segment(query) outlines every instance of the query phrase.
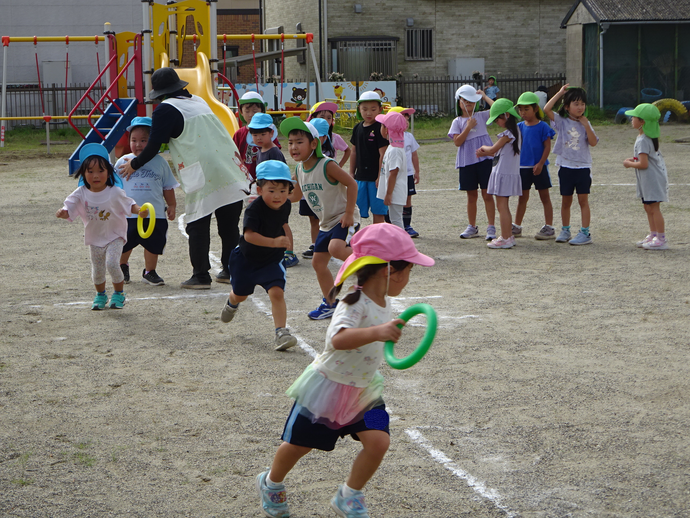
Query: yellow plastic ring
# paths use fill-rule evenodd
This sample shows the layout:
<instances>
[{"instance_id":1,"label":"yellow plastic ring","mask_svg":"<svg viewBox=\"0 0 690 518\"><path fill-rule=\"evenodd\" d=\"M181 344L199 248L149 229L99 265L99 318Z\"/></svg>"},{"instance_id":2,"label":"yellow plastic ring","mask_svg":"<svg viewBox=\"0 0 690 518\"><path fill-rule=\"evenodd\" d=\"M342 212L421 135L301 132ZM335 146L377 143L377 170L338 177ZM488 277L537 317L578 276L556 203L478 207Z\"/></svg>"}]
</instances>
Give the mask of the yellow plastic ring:
<instances>
[{"instance_id":1,"label":"yellow plastic ring","mask_svg":"<svg viewBox=\"0 0 690 518\"><path fill-rule=\"evenodd\" d=\"M139 234L142 239L145 239L152 235L155 225L155 216L156 218L155 210L152 204L147 202L141 206L140 210L149 209L149 223L148 227L146 231L144 231L144 219L139 215L137 219L137 229Z\"/></svg>"}]
</instances>

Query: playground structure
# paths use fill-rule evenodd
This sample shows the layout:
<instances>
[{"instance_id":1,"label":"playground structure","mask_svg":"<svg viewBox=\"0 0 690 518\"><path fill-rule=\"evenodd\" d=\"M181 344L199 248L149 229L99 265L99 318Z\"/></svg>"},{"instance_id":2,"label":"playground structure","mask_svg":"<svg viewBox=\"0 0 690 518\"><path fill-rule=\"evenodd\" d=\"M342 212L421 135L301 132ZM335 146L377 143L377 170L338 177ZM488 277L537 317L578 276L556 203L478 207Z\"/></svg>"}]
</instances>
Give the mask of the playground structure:
<instances>
[{"instance_id":1,"label":"playground structure","mask_svg":"<svg viewBox=\"0 0 690 518\"><path fill-rule=\"evenodd\" d=\"M27 117L6 117L7 63L10 43L34 43L39 89L41 84L37 47L38 42L64 42L68 50L70 43L81 42L104 43L105 64L102 69L96 52L99 73L91 85L69 113L61 116L46 114L41 92L42 116L30 118L45 120L48 145L49 143L49 122L54 119L65 119L84 138L69 160L69 171L72 175L79 167L79 150L88 143L98 143L104 145L109 153L120 155L127 151L126 130L134 116L151 116L154 102L147 98L151 89L151 75L156 68L178 65L185 41L192 40L197 65L193 68L176 68L179 77L189 83L187 90L205 100L231 136L240 126L228 103L218 100L219 80L230 86L221 89L223 101L228 89L234 93L232 83L218 69L218 41L251 40L255 77L258 89L255 43L265 39L281 40L281 51L260 54L260 60L281 58L281 84L284 80L284 56L293 54L284 50L285 39L305 40L315 72L317 101L323 98L312 34L284 34L218 35L216 24L216 0L184 0L163 5L150 0L142 0L143 16L142 33L124 32L116 33L110 30L110 24L105 23L104 36L26 37L2 36L3 56L2 110L0 116L0 147L4 147L5 121ZM90 130L85 136L72 121L82 118L87 120ZM134 76L135 98L128 97L128 80ZM91 107L87 115L76 115L85 103ZM189 18L196 34L185 34ZM69 67L69 54L67 50L65 69ZM294 114L289 111L274 111L270 113Z\"/></svg>"}]
</instances>

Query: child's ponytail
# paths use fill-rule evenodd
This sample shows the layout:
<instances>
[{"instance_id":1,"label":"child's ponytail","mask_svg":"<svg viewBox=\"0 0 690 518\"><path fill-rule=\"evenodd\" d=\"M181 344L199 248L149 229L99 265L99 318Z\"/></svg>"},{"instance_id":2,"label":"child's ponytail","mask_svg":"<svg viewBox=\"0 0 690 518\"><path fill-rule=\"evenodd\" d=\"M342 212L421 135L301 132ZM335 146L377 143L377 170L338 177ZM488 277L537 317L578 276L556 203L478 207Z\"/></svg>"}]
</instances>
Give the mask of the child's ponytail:
<instances>
[{"instance_id":1,"label":"child's ponytail","mask_svg":"<svg viewBox=\"0 0 690 518\"><path fill-rule=\"evenodd\" d=\"M354 291L350 292L343 298L341 302L351 305L359 301L362 286L374 275L383 268L389 265L393 268L394 272L400 271L406 268L411 263L403 260L396 260L389 263L370 264L362 267L356 272L357 280ZM342 284L332 287L326 298L327 302L332 305L335 301L342 288Z\"/></svg>"},{"instance_id":2,"label":"child's ponytail","mask_svg":"<svg viewBox=\"0 0 690 518\"><path fill-rule=\"evenodd\" d=\"M515 139L512 144L514 155L520 155L520 137L521 135L518 127L517 120L512 114L506 113L506 127L513 135Z\"/></svg>"}]
</instances>

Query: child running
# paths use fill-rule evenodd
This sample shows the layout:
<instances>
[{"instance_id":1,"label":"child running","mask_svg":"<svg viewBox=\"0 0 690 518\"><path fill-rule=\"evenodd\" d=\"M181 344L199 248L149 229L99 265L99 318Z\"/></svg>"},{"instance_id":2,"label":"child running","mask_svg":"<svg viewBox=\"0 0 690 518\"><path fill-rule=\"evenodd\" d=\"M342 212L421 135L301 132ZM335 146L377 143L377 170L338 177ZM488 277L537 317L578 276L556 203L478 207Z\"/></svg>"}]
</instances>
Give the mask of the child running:
<instances>
[{"instance_id":1,"label":"child running","mask_svg":"<svg viewBox=\"0 0 690 518\"><path fill-rule=\"evenodd\" d=\"M407 163L407 184L408 192L406 204L403 208L403 222L406 232L413 238L419 237L419 233L411 226L412 214L412 196L416 194L416 186L420 180L420 172L419 159L417 151L420 147L412 133L405 130L404 137L405 151ZM389 108L388 112L398 112L402 114L410 126L411 115L415 113L415 108L405 108L401 106Z\"/></svg>"},{"instance_id":2,"label":"child running","mask_svg":"<svg viewBox=\"0 0 690 518\"><path fill-rule=\"evenodd\" d=\"M407 163L404 148L404 133L408 126L407 121L401 113L395 112L390 112L385 115L377 115L375 120L381 123L381 135L390 142L385 153L379 177L377 196L388 208L391 223L405 230L403 219L403 209L407 199L408 186Z\"/></svg>"},{"instance_id":3,"label":"child running","mask_svg":"<svg viewBox=\"0 0 690 518\"><path fill-rule=\"evenodd\" d=\"M308 313L309 319L318 320L330 318L335 310L337 301L327 302L326 298L333 283L333 278L328 266L331 256L344 261L350 254L349 242L359 222L359 213L356 206L357 194L357 185L354 179L333 160L323 156L318 132L311 123L302 121L299 117L289 117L282 122L280 128L283 135L287 137L290 155L298 163L295 170L297 183L290 199L293 203L299 202L303 195L320 221L320 230L316 239L312 264L324 299L319 307Z\"/></svg>"},{"instance_id":4,"label":"child running","mask_svg":"<svg viewBox=\"0 0 690 518\"><path fill-rule=\"evenodd\" d=\"M488 156L478 157L476 151L483 146L491 146L492 142L488 134L486 123L489 117L489 111L475 112L476 103L483 98L489 107L495 102L487 96L484 92L475 90L471 85L463 85L456 92L456 115L448 134L458 148L456 160L456 167L459 173L459 190L467 192L467 210L469 225L459 236L463 239L480 237L478 228L476 224L478 192L480 188L488 220L486 240L490 241L496 238L495 217L495 206L493 196L487 193L487 189L492 167L492 162Z\"/></svg>"},{"instance_id":5,"label":"child running","mask_svg":"<svg viewBox=\"0 0 690 518\"><path fill-rule=\"evenodd\" d=\"M634 147L634 156L625 160L622 164L627 168L636 168L637 186L637 197L641 199L648 218L650 233L641 241L637 242L637 247L649 250L664 250L669 248L665 233L665 221L660 209L660 202L668 202L668 182L666 166L663 158L659 150L659 120L661 115L657 107L651 104L644 103L639 105L633 110L626 111L625 115L631 117L631 126L639 132Z\"/></svg>"},{"instance_id":6,"label":"child running","mask_svg":"<svg viewBox=\"0 0 690 518\"><path fill-rule=\"evenodd\" d=\"M376 92L370 91L362 93L358 101L357 118L363 121L354 127L351 139L353 150L350 162L350 173L357 181L358 191L357 204L362 218L368 218L370 208L373 215L373 223L383 223L388 211L382 200L377 198L377 181L388 142L381 134L381 124L376 120L376 116L382 113L382 102L380 97Z\"/></svg>"},{"instance_id":7,"label":"child running","mask_svg":"<svg viewBox=\"0 0 690 518\"><path fill-rule=\"evenodd\" d=\"M315 104L312 108L310 114L307 119L307 122L312 122L319 131L320 136L323 136L321 129L316 123L321 119L325 120L328 124L328 139L322 139L322 151L325 156L337 160L337 151L342 151L343 155L339 162L339 167L344 168L352 152L349 146L339 134L333 132L333 127L335 123L334 117L337 112L338 108L336 103L322 101ZM308 204L304 198L300 200L299 211L300 215L309 217L310 227L310 232L312 243L308 249L302 253L302 257L306 259L312 259L314 251L314 244L319 231L319 220L310 208Z\"/></svg>"},{"instance_id":8,"label":"child running","mask_svg":"<svg viewBox=\"0 0 690 518\"><path fill-rule=\"evenodd\" d=\"M520 158L520 173L522 181L522 193L518 201L512 232L515 237L520 237L522 233L522 224L530 194L530 190L533 184L540 197L543 207L545 223L534 237L538 240L546 240L555 238L555 230L553 226L553 209L550 197L549 190L552 186L548 169L548 157L551 151L551 139L555 136L555 132L547 123L543 122L544 114L539 105L539 98L535 93L525 92L519 97L516 107L523 120L518 125L522 138L522 142Z\"/></svg>"},{"instance_id":9,"label":"child running","mask_svg":"<svg viewBox=\"0 0 690 518\"><path fill-rule=\"evenodd\" d=\"M488 248L499 249L507 249L515 246L515 239L511 232L512 220L509 205L509 197L521 195L520 160L521 137L517 123L518 115L510 100L503 98L493 103L490 109L490 117L485 124L489 125L495 120L505 130L497 135L498 141L492 146L482 146L476 151L477 157L483 157L494 156L493 167L489 181L487 190L490 195L495 195L500 221L501 235L487 244Z\"/></svg>"},{"instance_id":10,"label":"child running","mask_svg":"<svg viewBox=\"0 0 690 518\"><path fill-rule=\"evenodd\" d=\"M570 242L571 245L584 245L593 243L590 231L591 214L588 199L592 181L591 170L592 162L590 147L596 146L598 139L586 116L587 110L587 99L585 90L578 87L570 87L567 83L559 91L545 106L544 110L558 134L554 151L557 156L556 164L559 168L559 180L562 203L561 209L562 229L556 239L557 243ZM580 232L571 240L570 219L574 191L577 192L582 219ZM552 109L561 98L563 99L561 107L557 113Z\"/></svg>"},{"instance_id":11,"label":"child running","mask_svg":"<svg viewBox=\"0 0 690 518\"><path fill-rule=\"evenodd\" d=\"M271 159L260 163L256 168L258 197L245 210L243 225L243 232L238 245L231 254L229 265L232 289L221 313L221 321L227 323L233 319L240 303L244 301L253 293L256 286L260 285L265 289L271 301L275 330L275 343L277 351L285 350L297 344L297 339L291 335L286 326L287 311L284 296L286 280L285 270L282 264L284 250L290 243L284 232L284 226L287 222L291 211L291 204L288 197L294 186L289 167L283 162Z\"/></svg>"},{"instance_id":12,"label":"child running","mask_svg":"<svg viewBox=\"0 0 690 518\"><path fill-rule=\"evenodd\" d=\"M155 225L152 234L147 238L143 238L139 235L137 227L137 216L129 215L127 221L127 236L120 262L125 284L130 283L129 259L133 249L140 245L144 248L144 267L141 278L145 283L156 286L163 285L164 281L156 272L159 255L162 255L167 242L168 223L165 216L171 221L175 219L176 211L176 201L174 189L180 186L173 174L167 161L157 154L153 159L143 165L132 174L127 181L123 182L126 195L134 200L140 206L147 202L153 205L156 215ZM128 128L131 153L123 156L116 163L114 168L117 172L126 162L141 154L148 142L152 123L152 119L148 117L135 117ZM150 222L145 222L146 229Z\"/></svg>"},{"instance_id":13,"label":"child running","mask_svg":"<svg viewBox=\"0 0 690 518\"><path fill-rule=\"evenodd\" d=\"M106 269L110 275L113 285L114 291L109 308L122 309L125 303L124 282L124 275L120 267L120 259L127 235L127 215L132 214L140 214L143 218L149 214L147 210L142 211L133 199L129 198L121 188L115 186L115 172L109 161L107 150L101 145L93 143L83 146L79 155L81 165L74 178L83 178L84 185L80 186L67 197L61 209L56 212L56 217L73 221L77 216L81 217L84 227L84 243L89 246L92 266L92 278L97 292L92 305L92 310L103 310L109 301L106 292Z\"/></svg>"},{"instance_id":14,"label":"child running","mask_svg":"<svg viewBox=\"0 0 690 518\"><path fill-rule=\"evenodd\" d=\"M286 392L295 401L282 434L283 443L279 447L269 470L256 476L256 484L265 516L277 518L290 517L283 479L300 459L313 449L332 451L339 437L351 436L362 444L362 449L354 461L348 479L337 489L330 506L342 518L369 517L362 490L381 463L390 443L389 418L382 396L384 378L377 369L383 360L383 345L388 339L396 343L401 336L400 319L392 320L390 297L399 295L408 282L412 265L433 266L433 259L417 251L409 235L403 230L393 225L383 223L366 227L352 238L353 253L341 267L330 295L331 300L337 295L346 279L356 273L357 280L353 288L341 302L327 331L325 349L305 370Z\"/></svg>"}]
</instances>

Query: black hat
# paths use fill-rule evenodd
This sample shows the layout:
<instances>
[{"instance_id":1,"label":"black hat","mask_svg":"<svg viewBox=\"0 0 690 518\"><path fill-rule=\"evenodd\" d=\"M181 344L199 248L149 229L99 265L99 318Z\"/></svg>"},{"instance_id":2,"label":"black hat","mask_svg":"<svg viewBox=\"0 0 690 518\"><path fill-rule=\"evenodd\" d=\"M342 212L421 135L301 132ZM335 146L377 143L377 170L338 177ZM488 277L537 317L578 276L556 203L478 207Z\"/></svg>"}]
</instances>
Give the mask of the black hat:
<instances>
[{"instance_id":1,"label":"black hat","mask_svg":"<svg viewBox=\"0 0 690 518\"><path fill-rule=\"evenodd\" d=\"M167 67L156 70L151 77L151 81L153 89L149 94L149 99L156 99L162 96L182 89L190 83L181 80L175 70L168 67Z\"/></svg>"}]
</instances>

